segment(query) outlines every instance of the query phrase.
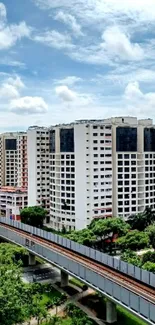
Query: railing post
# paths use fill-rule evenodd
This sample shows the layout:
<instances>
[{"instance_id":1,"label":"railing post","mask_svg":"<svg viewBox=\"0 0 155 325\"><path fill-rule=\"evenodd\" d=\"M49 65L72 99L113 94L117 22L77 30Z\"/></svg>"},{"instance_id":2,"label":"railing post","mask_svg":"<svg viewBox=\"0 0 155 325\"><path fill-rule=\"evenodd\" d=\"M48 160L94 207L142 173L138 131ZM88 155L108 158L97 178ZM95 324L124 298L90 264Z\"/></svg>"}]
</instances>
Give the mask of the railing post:
<instances>
[{"instance_id":1,"label":"railing post","mask_svg":"<svg viewBox=\"0 0 155 325\"><path fill-rule=\"evenodd\" d=\"M61 270L61 287L65 287L68 286L68 275L65 271Z\"/></svg>"},{"instance_id":2,"label":"railing post","mask_svg":"<svg viewBox=\"0 0 155 325\"><path fill-rule=\"evenodd\" d=\"M116 322L117 320L117 315L116 304L110 300L108 299L107 298L106 305L106 321L108 324L112 324Z\"/></svg>"}]
</instances>

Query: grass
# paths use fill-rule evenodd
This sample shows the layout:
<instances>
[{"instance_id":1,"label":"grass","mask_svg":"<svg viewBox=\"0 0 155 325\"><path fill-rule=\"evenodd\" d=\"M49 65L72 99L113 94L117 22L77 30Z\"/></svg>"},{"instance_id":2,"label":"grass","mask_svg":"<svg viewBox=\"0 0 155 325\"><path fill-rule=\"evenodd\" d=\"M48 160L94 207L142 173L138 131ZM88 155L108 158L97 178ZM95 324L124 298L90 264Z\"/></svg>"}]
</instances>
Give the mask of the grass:
<instances>
[{"instance_id":1,"label":"grass","mask_svg":"<svg viewBox=\"0 0 155 325\"><path fill-rule=\"evenodd\" d=\"M80 302L81 302L86 306L92 310L95 310L97 315L97 317L102 318L104 317L105 319L106 311L106 299L102 298L104 297L97 294L92 294L88 296L81 299ZM147 323L128 311L122 307L118 305L117 307L117 311L118 319L115 325L147 325Z\"/></svg>"},{"instance_id":2,"label":"grass","mask_svg":"<svg viewBox=\"0 0 155 325\"><path fill-rule=\"evenodd\" d=\"M128 325L146 325L148 324L144 321L140 319L136 316L130 313L130 312L119 306L117 306L118 318L118 325L125 325L123 324Z\"/></svg>"},{"instance_id":3,"label":"grass","mask_svg":"<svg viewBox=\"0 0 155 325\"><path fill-rule=\"evenodd\" d=\"M80 288L83 288L84 284L85 283L83 283L79 280L76 278L71 278L69 281L69 283L75 285Z\"/></svg>"},{"instance_id":4,"label":"grass","mask_svg":"<svg viewBox=\"0 0 155 325\"><path fill-rule=\"evenodd\" d=\"M64 317L66 318L61 318L61 325L71 325L72 323L72 321L70 317ZM46 325L49 323L44 322L42 323L40 324L42 325Z\"/></svg>"},{"instance_id":5,"label":"grass","mask_svg":"<svg viewBox=\"0 0 155 325\"><path fill-rule=\"evenodd\" d=\"M52 289L50 292L45 292L42 294L42 298L40 304L43 306L47 305L48 303L52 303L54 298L58 297L59 298L62 296L60 292L53 288Z\"/></svg>"}]
</instances>

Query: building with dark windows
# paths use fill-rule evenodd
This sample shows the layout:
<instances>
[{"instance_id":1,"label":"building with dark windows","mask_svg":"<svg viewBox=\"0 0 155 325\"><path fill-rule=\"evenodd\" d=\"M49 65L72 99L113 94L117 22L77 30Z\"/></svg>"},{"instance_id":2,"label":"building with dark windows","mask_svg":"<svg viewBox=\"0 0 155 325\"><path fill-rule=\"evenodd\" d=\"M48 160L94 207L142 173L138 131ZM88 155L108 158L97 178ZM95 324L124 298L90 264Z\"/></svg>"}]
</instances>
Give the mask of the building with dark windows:
<instances>
[{"instance_id":1,"label":"building with dark windows","mask_svg":"<svg viewBox=\"0 0 155 325\"><path fill-rule=\"evenodd\" d=\"M72 123L53 126L49 128L37 127L30 127L27 132L28 142L28 206L41 205L49 211L49 216L47 221L53 229L60 230L64 227L68 230L81 229L85 228L95 218L106 218L114 216L120 216L127 219L129 215L141 212L147 207L151 207L155 211L155 127L150 119L142 120L138 120L134 117L116 117L102 120L82 120ZM17 143L14 141L6 142L6 148L10 150L12 155L15 150Z\"/></svg>"},{"instance_id":2,"label":"building with dark windows","mask_svg":"<svg viewBox=\"0 0 155 325\"><path fill-rule=\"evenodd\" d=\"M151 206L155 211L155 127L150 119L138 121L135 117L117 117L103 120L83 120L73 123L65 125L60 125L50 128L50 222L52 227L60 231L64 225L67 230L84 228L91 222L93 218L105 218L113 216L121 216L125 218L132 214L142 212L147 206Z\"/></svg>"},{"instance_id":3,"label":"building with dark windows","mask_svg":"<svg viewBox=\"0 0 155 325\"><path fill-rule=\"evenodd\" d=\"M24 188L26 189L28 185L28 178L27 155L27 134L23 132L16 132L12 133L5 133L0 135L0 186L12 186Z\"/></svg>"}]
</instances>

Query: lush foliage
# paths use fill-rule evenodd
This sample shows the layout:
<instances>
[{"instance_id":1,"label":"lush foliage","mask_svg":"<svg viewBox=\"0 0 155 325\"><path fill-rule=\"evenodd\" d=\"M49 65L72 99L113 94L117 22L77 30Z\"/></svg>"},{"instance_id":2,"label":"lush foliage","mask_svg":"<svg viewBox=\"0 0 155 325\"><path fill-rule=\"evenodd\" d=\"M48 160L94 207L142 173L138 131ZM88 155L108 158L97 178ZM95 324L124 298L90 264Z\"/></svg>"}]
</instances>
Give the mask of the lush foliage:
<instances>
[{"instance_id":1,"label":"lush foliage","mask_svg":"<svg viewBox=\"0 0 155 325\"><path fill-rule=\"evenodd\" d=\"M149 240L148 235L146 232L141 232L137 230L132 230L134 231L130 231L125 235L127 236L120 237L117 241L117 243L120 249L123 251L127 249L130 249L135 251L148 247Z\"/></svg>"},{"instance_id":2,"label":"lush foliage","mask_svg":"<svg viewBox=\"0 0 155 325\"><path fill-rule=\"evenodd\" d=\"M49 315L47 312L48 308L57 307L66 300L66 296L58 292L49 284L43 286L37 283L30 285L25 285L22 280L21 275L20 260L23 254L25 254L25 250L14 245L8 244L0 244L0 307L0 325L12 325L17 323L21 323L27 319L34 317L37 319L38 324Z\"/></svg>"},{"instance_id":3,"label":"lush foliage","mask_svg":"<svg viewBox=\"0 0 155 325\"><path fill-rule=\"evenodd\" d=\"M147 227L155 222L155 215L151 208L146 208L144 212L135 215L131 215L128 220L129 226L130 224L131 229L136 229L140 231L144 231Z\"/></svg>"},{"instance_id":4,"label":"lush foliage","mask_svg":"<svg viewBox=\"0 0 155 325\"><path fill-rule=\"evenodd\" d=\"M41 207L39 206L35 206L33 207L29 207L22 209L20 213L21 219L22 222L29 225L40 228L44 227L43 226L44 219L45 219L47 215L47 211Z\"/></svg>"},{"instance_id":5,"label":"lush foliage","mask_svg":"<svg viewBox=\"0 0 155 325\"><path fill-rule=\"evenodd\" d=\"M155 263L153 263L149 261L145 263L142 267L144 269L151 272L155 273Z\"/></svg>"},{"instance_id":6,"label":"lush foliage","mask_svg":"<svg viewBox=\"0 0 155 325\"><path fill-rule=\"evenodd\" d=\"M149 226L146 230L148 234L149 238L149 241L153 248L155 249L155 223L153 223L153 224Z\"/></svg>"},{"instance_id":7,"label":"lush foliage","mask_svg":"<svg viewBox=\"0 0 155 325\"><path fill-rule=\"evenodd\" d=\"M22 263L24 259L27 255L27 251L23 248L9 243L1 243L0 246L0 264L11 264L13 263L18 264L22 264Z\"/></svg>"},{"instance_id":8,"label":"lush foliage","mask_svg":"<svg viewBox=\"0 0 155 325\"><path fill-rule=\"evenodd\" d=\"M93 325L93 323L84 312L77 307L72 303L69 303L66 308L67 315L70 317L71 317L71 325Z\"/></svg>"},{"instance_id":9,"label":"lush foliage","mask_svg":"<svg viewBox=\"0 0 155 325\"><path fill-rule=\"evenodd\" d=\"M123 253L121 255L121 260L122 260L128 263L132 264L136 266L141 267L141 258L139 256L138 257L136 253L128 249L129 250L127 250Z\"/></svg>"},{"instance_id":10,"label":"lush foliage","mask_svg":"<svg viewBox=\"0 0 155 325\"><path fill-rule=\"evenodd\" d=\"M66 236L66 237L71 240L78 242L80 244L86 245L87 246L92 247L97 239L97 238L93 232L94 231L92 231L88 229L82 229L84 230L76 231L70 232L72 233Z\"/></svg>"}]
</instances>

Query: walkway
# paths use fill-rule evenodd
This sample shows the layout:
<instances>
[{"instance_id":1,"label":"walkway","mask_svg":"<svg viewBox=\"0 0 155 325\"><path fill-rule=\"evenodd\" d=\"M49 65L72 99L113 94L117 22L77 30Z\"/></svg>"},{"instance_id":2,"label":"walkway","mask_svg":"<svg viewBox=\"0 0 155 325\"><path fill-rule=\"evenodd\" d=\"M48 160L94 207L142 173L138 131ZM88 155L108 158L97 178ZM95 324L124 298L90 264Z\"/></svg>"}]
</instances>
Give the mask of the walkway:
<instances>
[{"instance_id":1,"label":"walkway","mask_svg":"<svg viewBox=\"0 0 155 325\"><path fill-rule=\"evenodd\" d=\"M86 297L86 296L91 294L95 291L89 288L87 291L81 291L76 294L72 296L70 296L61 288L54 284L51 286L57 290L62 293L65 293L67 297L67 299L65 303L60 306L56 308L53 308L48 311L48 313L51 317L57 315L61 314L65 309L68 303L72 302L73 303L88 315L88 317L94 320L99 325L105 325L102 320L99 319L95 317L93 312L90 309L78 302L81 298ZM32 318L31 320L23 323L23 325L37 325L38 323L36 319L37 318ZM72 287L79 290L79 287L72 285Z\"/></svg>"}]
</instances>

